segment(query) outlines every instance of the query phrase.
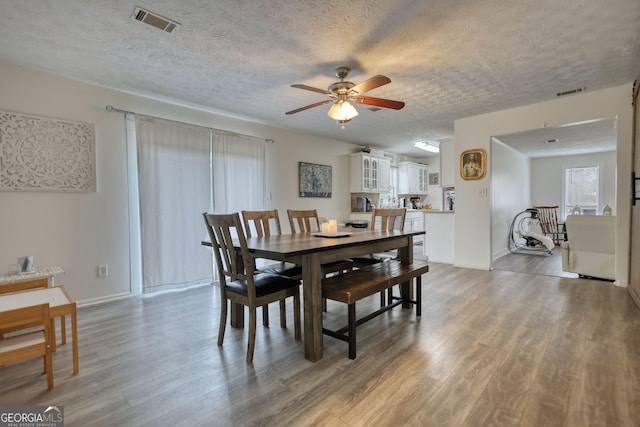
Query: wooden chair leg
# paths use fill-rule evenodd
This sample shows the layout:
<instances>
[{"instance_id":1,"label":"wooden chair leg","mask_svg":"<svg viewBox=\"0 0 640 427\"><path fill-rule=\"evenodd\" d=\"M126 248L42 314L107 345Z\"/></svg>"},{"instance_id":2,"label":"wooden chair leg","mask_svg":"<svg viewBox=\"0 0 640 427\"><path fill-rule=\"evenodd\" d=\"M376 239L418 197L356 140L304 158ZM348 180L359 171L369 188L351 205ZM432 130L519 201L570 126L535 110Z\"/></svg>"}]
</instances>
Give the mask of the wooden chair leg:
<instances>
[{"instance_id":1,"label":"wooden chair leg","mask_svg":"<svg viewBox=\"0 0 640 427\"><path fill-rule=\"evenodd\" d=\"M280 322L281 328L286 329L286 308L285 301L284 299L279 301L280 313Z\"/></svg>"},{"instance_id":2,"label":"wooden chair leg","mask_svg":"<svg viewBox=\"0 0 640 427\"><path fill-rule=\"evenodd\" d=\"M218 338L217 342L218 346L222 346L224 338L226 324L227 314L227 300L225 299L224 298L221 304L220 322L219 327Z\"/></svg>"},{"instance_id":3,"label":"wooden chair leg","mask_svg":"<svg viewBox=\"0 0 640 427\"><path fill-rule=\"evenodd\" d=\"M262 306L262 310L263 326L265 327L269 327L269 319L268 304Z\"/></svg>"},{"instance_id":4,"label":"wooden chair leg","mask_svg":"<svg viewBox=\"0 0 640 427\"><path fill-rule=\"evenodd\" d=\"M53 373L52 354L50 346L49 347L44 357L44 363L45 371L47 375L47 381L48 389L52 389L54 386L53 377Z\"/></svg>"},{"instance_id":5,"label":"wooden chair leg","mask_svg":"<svg viewBox=\"0 0 640 427\"><path fill-rule=\"evenodd\" d=\"M256 309L255 307L249 311L249 320L248 341L248 345L246 359L246 363L252 363L254 352L255 345L256 327Z\"/></svg>"}]
</instances>

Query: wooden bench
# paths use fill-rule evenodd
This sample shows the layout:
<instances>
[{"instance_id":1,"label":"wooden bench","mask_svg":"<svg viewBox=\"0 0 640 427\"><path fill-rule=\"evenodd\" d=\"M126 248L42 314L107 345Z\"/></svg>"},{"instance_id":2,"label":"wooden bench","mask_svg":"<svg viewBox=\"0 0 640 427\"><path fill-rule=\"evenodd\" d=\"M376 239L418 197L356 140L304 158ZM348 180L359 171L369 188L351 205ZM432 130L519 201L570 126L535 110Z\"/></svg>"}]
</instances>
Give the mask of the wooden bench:
<instances>
[{"instance_id":1,"label":"wooden bench","mask_svg":"<svg viewBox=\"0 0 640 427\"><path fill-rule=\"evenodd\" d=\"M356 327L387 311L400 304L409 303L416 305L416 315L421 317L421 276L429 271L428 263L423 261L414 261L410 263L403 263L397 260L392 260L364 267L360 269L327 278L322 280L322 296L328 299L348 304L348 325L334 331L324 328L322 333L349 343L349 359L356 359ZM416 287L415 300L399 298L389 298L388 303L372 313L356 320L356 302L365 298L386 290L397 284L413 280L411 279L416 278Z\"/></svg>"}]
</instances>

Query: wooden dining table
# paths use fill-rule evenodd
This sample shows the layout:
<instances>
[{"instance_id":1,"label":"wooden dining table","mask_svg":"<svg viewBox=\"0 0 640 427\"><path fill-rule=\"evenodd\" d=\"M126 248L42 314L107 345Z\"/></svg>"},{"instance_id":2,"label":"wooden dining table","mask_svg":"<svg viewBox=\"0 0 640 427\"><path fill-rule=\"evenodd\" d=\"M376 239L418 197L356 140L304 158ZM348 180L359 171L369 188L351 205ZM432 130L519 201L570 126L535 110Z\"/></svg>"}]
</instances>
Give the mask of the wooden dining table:
<instances>
[{"instance_id":1,"label":"wooden dining table","mask_svg":"<svg viewBox=\"0 0 640 427\"><path fill-rule=\"evenodd\" d=\"M304 344L305 358L314 362L320 360L323 355L322 310L322 280L321 265L337 260L397 249L400 262L413 262L413 236L424 234L424 231L405 231L355 230L349 234L339 237L319 237L314 233L298 233L246 238L248 249L255 257L294 263L302 266L303 301L304 307ZM231 326L236 327L243 327L244 318L243 305L231 306ZM401 283L401 291L404 299L409 300L410 283ZM411 308L410 303L404 303L402 307ZM205 245L211 246L211 242L201 242Z\"/></svg>"}]
</instances>

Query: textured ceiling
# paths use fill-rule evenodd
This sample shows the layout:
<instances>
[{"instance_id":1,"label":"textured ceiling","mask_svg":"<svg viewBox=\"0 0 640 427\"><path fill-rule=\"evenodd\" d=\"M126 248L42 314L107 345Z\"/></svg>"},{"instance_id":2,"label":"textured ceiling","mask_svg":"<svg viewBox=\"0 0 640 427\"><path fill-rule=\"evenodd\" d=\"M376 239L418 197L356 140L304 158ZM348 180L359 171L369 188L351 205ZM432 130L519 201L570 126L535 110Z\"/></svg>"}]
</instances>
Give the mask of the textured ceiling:
<instances>
[{"instance_id":1,"label":"textured ceiling","mask_svg":"<svg viewBox=\"0 0 640 427\"><path fill-rule=\"evenodd\" d=\"M640 1L636 0L483 0L397 1L385 0L256 0L1 0L0 5L0 60L129 92L188 105L285 128L294 129L412 156L424 155L411 144L418 139L452 140L454 119L554 99L558 92L581 88L591 91L631 83L640 72ZM348 80L358 83L377 74L389 76L393 82L366 94L406 102L405 109L372 111L357 104L360 115L342 129L326 115L328 104L285 117L284 112L323 100L325 95L289 87L295 83L324 88L336 80L333 69L342 65L353 68ZM131 19L136 5L179 22L181 26L170 34Z\"/></svg>"},{"instance_id":2,"label":"textured ceiling","mask_svg":"<svg viewBox=\"0 0 640 427\"><path fill-rule=\"evenodd\" d=\"M609 118L552 127L547 127L513 134L496 136L495 139L521 152L531 158L568 155L589 154L616 150L617 146L616 133L616 118Z\"/></svg>"}]
</instances>

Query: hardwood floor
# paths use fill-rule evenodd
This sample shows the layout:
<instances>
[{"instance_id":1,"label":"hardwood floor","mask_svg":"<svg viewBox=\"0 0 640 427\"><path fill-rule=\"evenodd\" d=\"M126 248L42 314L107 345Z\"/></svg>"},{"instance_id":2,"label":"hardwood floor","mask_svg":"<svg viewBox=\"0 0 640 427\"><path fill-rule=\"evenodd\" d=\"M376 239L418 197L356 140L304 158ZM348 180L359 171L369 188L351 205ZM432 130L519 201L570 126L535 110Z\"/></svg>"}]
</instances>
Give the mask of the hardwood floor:
<instances>
[{"instance_id":1,"label":"hardwood floor","mask_svg":"<svg viewBox=\"0 0 640 427\"><path fill-rule=\"evenodd\" d=\"M605 282L503 271L479 271L432 263L430 272L423 278L423 317L417 319L413 311L397 308L358 327L358 359L348 360L346 343L325 336L324 358L315 364L304 360L302 343L294 340L292 326L285 330L279 328L277 303L271 309L271 328L257 327L255 364L245 364L246 331L228 327L223 348L216 345L219 305L218 288L210 286L79 309L80 374L72 376L71 344L59 346L54 356L55 388L48 392L40 359L0 368L0 405L64 405L66 426L253 426L401 426L640 426L640 313L625 289ZM332 326L345 323L346 308L330 302L325 321ZM370 309L378 304L377 295L359 306L359 310ZM288 303L288 325L292 325L292 306Z\"/></svg>"},{"instance_id":2,"label":"hardwood floor","mask_svg":"<svg viewBox=\"0 0 640 427\"><path fill-rule=\"evenodd\" d=\"M494 262L493 267L497 269L518 272L570 278L578 278L578 274L566 272L562 270L562 259L561 248L557 245L553 250L551 256L536 255L532 254L510 253L501 257Z\"/></svg>"}]
</instances>

